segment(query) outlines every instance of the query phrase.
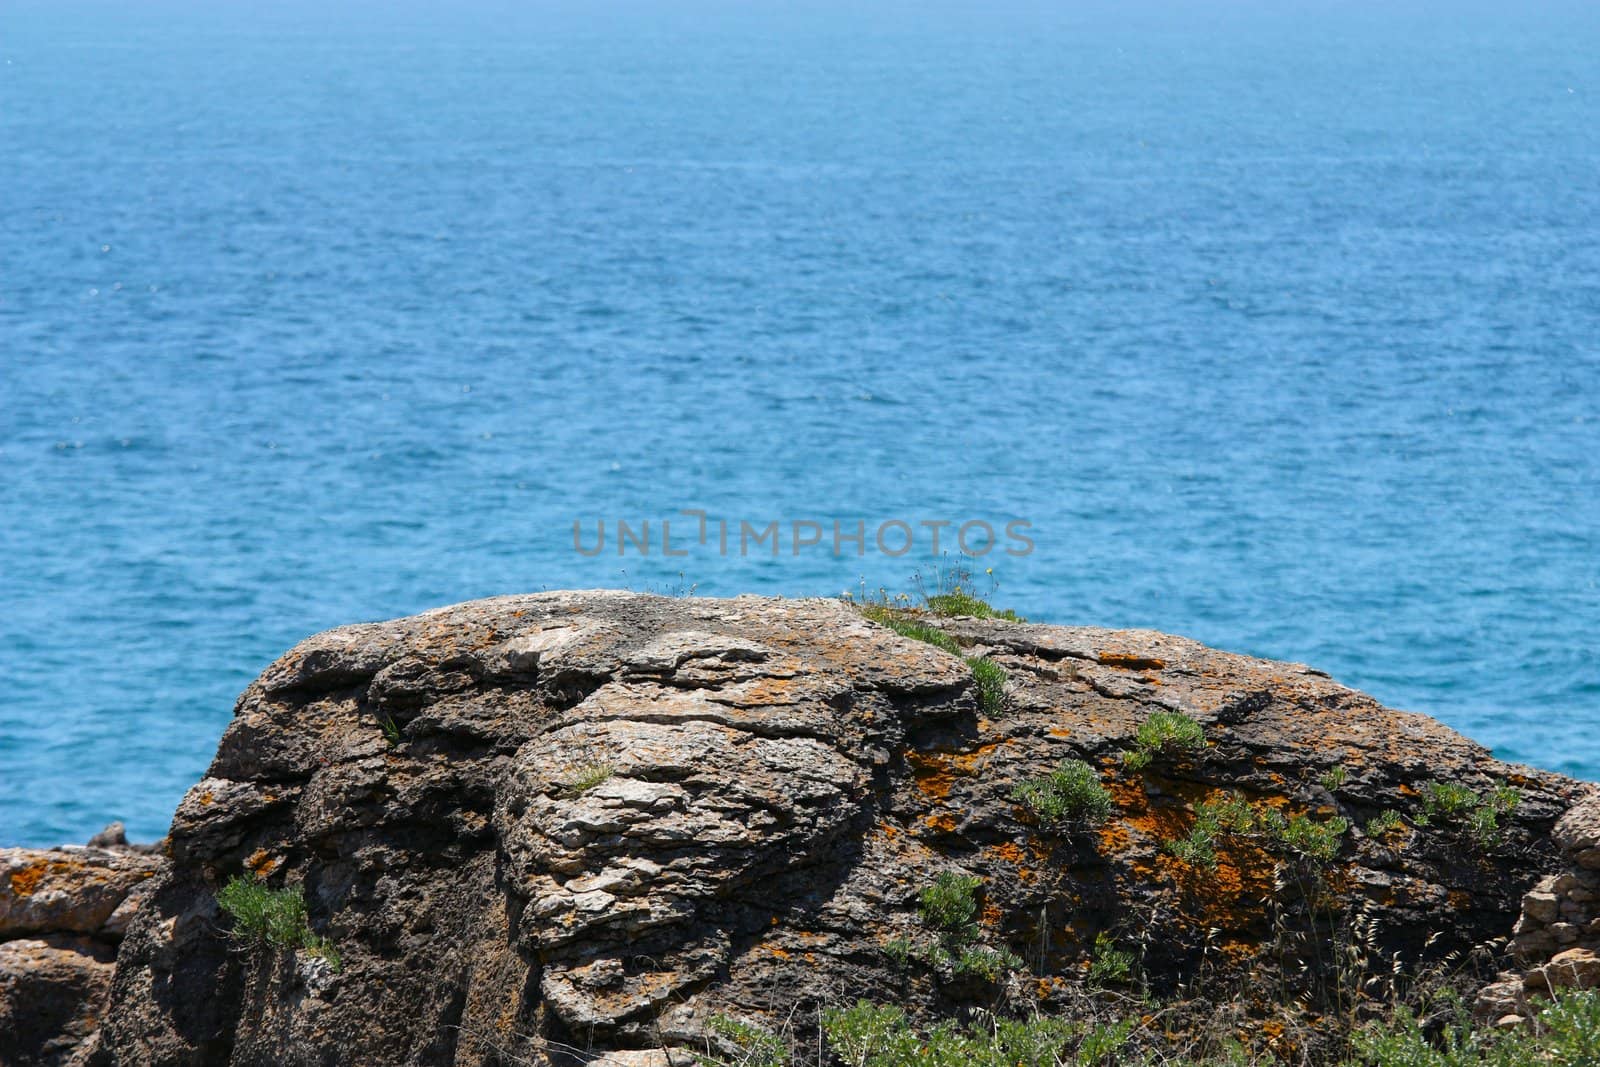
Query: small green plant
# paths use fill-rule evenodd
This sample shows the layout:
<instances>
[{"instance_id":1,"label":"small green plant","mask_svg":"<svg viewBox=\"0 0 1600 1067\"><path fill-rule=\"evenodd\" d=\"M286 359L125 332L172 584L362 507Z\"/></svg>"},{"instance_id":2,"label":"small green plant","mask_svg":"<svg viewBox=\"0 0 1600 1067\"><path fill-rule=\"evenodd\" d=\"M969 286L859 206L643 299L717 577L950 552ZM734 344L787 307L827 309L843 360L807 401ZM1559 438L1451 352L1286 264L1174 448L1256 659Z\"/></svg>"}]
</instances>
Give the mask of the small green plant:
<instances>
[{"instance_id":1,"label":"small green plant","mask_svg":"<svg viewBox=\"0 0 1600 1067\"><path fill-rule=\"evenodd\" d=\"M590 763L579 767L568 780L562 783L562 793L569 798L580 796L614 776L614 770L610 765L599 763Z\"/></svg>"},{"instance_id":2,"label":"small green plant","mask_svg":"<svg viewBox=\"0 0 1600 1067\"><path fill-rule=\"evenodd\" d=\"M887 941L883 947L886 955L903 969L909 966L917 951L917 946L910 938L902 936Z\"/></svg>"},{"instance_id":3,"label":"small green plant","mask_svg":"<svg viewBox=\"0 0 1600 1067\"><path fill-rule=\"evenodd\" d=\"M302 949L312 955L325 959L336 972L341 969L340 955L330 942L311 931L302 886L292 886L274 889L253 875L240 875L233 878L217 893L216 900L221 909L233 922L232 936L248 943L279 948Z\"/></svg>"},{"instance_id":4,"label":"small green plant","mask_svg":"<svg viewBox=\"0 0 1600 1067\"><path fill-rule=\"evenodd\" d=\"M988 658L981 657L969 657L966 662L971 669L976 686L979 708L985 716L993 718L999 715L1003 707L1007 674L1001 666Z\"/></svg>"},{"instance_id":5,"label":"small green plant","mask_svg":"<svg viewBox=\"0 0 1600 1067\"><path fill-rule=\"evenodd\" d=\"M402 738L400 728L390 715L384 714L379 721L379 725L386 740L390 747L398 745Z\"/></svg>"},{"instance_id":6,"label":"small green plant","mask_svg":"<svg viewBox=\"0 0 1600 1067\"><path fill-rule=\"evenodd\" d=\"M1319 783L1330 793L1337 793L1347 780L1348 776L1347 768L1342 764L1338 764L1324 772L1319 779Z\"/></svg>"},{"instance_id":7,"label":"small green plant","mask_svg":"<svg viewBox=\"0 0 1600 1067\"><path fill-rule=\"evenodd\" d=\"M302 889L298 885L275 890L256 877L241 875L233 878L217 893L218 906L233 920L233 935L243 940L282 947L299 945L304 931L308 929L308 917Z\"/></svg>"},{"instance_id":8,"label":"small green plant","mask_svg":"<svg viewBox=\"0 0 1600 1067\"><path fill-rule=\"evenodd\" d=\"M1163 847L1167 852L1182 862L1192 866L1214 869L1217 865L1216 840L1217 832L1215 826L1198 821L1185 837L1164 842Z\"/></svg>"},{"instance_id":9,"label":"small green plant","mask_svg":"<svg viewBox=\"0 0 1600 1067\"><path fill-rule=\"evenodd\" d=\"M1275 837L1288 851L1303 858L1323 862L1329 862L1336 858L1350 824L1345 818L1336 817L1320 823L1303 814L1296 814L1285 819L1280 828L1275 828Z\"/></svg>"},{"instance_id":10,"label":"small green plant","mask_svg":"<svg viewBox=\"0 0 1600 1067\"><path fill-rule=\"evenodd\" d=\"M1392 809L1386 809L1378 815L1368 820L1365 829L1367 836L1376 840L1382 840L1390 834L1403 828L1406 824L1399 812Z\"/></svg>"},{"instance_id":11,"label":"small green plant","mask_svg":"<svg viewBox=\"0 0 1600 1067\"><path fill-rule=\"evenodd\" d=\"M1180 712L1158 711L1151 714L1136 731L1132 750L1124 753L1124 762L1128 769L1135 771L1143 770L1157 757L1170 758L1202 751L1205 746L1204 732L1200 724L1193 718Z\"/></svg>"},{"instance_id":12,"label":"small green plant","mask_svg":"<svg viewBox=\"0 0 1600 1067\"><path fill-rule=\"evenodd\" d=\"M1520 790L1501 784L1483 796L1468 815L1468 828L1471 835L1481 847L1488 848L1498 843L1505 833L1500 821L1516 810L1522 800Z\"/></svg>"},{"instance_id":13,"label":"small green plant","mask_svg":"<svg viewBox=\"0 0 1600 1067\"><path fill-rule=\"evenodd\" d=\"M1505 833L1501 821L1515 811L1521 800L1520 791L1501 782L1483 795L1458 783L1433 781L1426 783L1422 790L1422 812L1414 819L1419 826L1444 824L1464 827L1473 841L1482 848L1490 848L1499 843Z\"/></svg>"},{"instance_id":14,"label":"small green plant","mask_svg":"<svg viewBox=\"0 0 1600 1067\"><path fill-rule=\"evenodd\" d=\"M1040 824L1047 827L1073 822L1089 826L1102 825L1114 811L1111 795L1102 784L1097 773L1088 763L1078 760L1067 760L1060 763L1049 775L1024 780L1013 789L1012 797L1025 806Z\"/></svg>"},{"instance_id":15,"label":"small green plant","mask_svg":"<svg viewBox=\"0 0 1600 1067\"><path fill-rule=\"evenodd\" d=\"M912 1064L922 1042L899 1007L873 1005L866 1001L858 1001L853 1007L828 1009L823 1016L823 1030L833 1051L847 1067L897 1067L901 1064Z\"/></svg>"},{"instance_id":16,"label":"small green plant","mask_svg":"<svg viewBox=\"0 0 1600 1067\"><path fill-rule=\"evenodd\" d=\"M949 934L966 935L974 929L978 910L977 891L981 884L980 878L947 871L938 875L933 884L923 889L919 898L919 911L924 922L930 927Z\"/></svg>"},{"instance_id":17,"label":"small green plant","mask_svg":"<svg viewBox=\"0 0 1600 1067\"><path fill-rule=\"evenodd\" d=\"M1135 953L1118 947L1109 933L1102 931L1096 937L1088 975L1089 982L1096 985L1124 984L1131 980L1135 961Z\"/></svg>"},{"instance_id":18,"label":"small green plant","mask_svg":"<svg viewBox=\"0 0 1600 1067\"><path fill-rule=\"evenodd\" d=\"M710 1055L696 1056L698 1063L704 1067L788 1067L790 1051L782 1038L760 1027L721 1014L710 1017L707 1028L737 1049L737 1054L731 1058Z\"/></svg>"},{"instance_id":19,"label":"small green plant","mask_svg":"<svg viewBox=\"0 0 1600 1067\"><path fill-rule=\"evenodd\" d=\"M997 980L1008 972L1022 968L1022 960L1009 951L969 945L960 949L956 955L954 969L957 974L975 976L991 982Z\"/></svg>"},{"instance_id":20,"label":"small green plant","mask_svg":"<svg viewBox=\"0 0 1600 1067\"><path fill-rule=\"evenodd\" d=\"M1196 809L1197 823L1205 825L1217 831L1243 835L1256 832L1262 828L1264 821L1277 813L1270 809L1264 814L1237 792L1231 792L1223 796L1203 802Z\"/></svg>"},{"instance_id":21,"label":"small green plant","mask_svg":"<svg viewBox=\"0 0 1600 1067\"><path fill-rule=\"evenodd\" d=\"M1437 819L1446 822L1461 820L1477 803L1479 798L1475 791L1458 783L1433 781L1425 784L1422 789L1423 803L1422 819L1417 820L1427 826Z\"/></svg>"}]
</instances>

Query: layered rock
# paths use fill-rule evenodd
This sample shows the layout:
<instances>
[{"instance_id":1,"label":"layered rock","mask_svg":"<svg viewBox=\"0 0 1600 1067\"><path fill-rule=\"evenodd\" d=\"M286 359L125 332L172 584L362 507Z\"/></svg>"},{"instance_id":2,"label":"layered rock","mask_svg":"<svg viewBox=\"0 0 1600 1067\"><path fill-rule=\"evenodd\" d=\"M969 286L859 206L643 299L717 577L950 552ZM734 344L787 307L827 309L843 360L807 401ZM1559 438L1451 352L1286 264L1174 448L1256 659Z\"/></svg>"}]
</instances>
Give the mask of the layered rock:
<instances>
[{"instance_id":1,"label":"layered rock","mask_svg":"<svg viewBox=\"0 0 1600 1067\"><path fill-rule=\"evenodd\" d=\"M1523 897L1521 912L1514 929L1513 950L1518 969L1504 972L1480 993L1473 1010L1478 1019L1506 1026L1520 1025L1536 1014L1535 1003L1554 990L1600 988L1600 793L1593 793L1572 807L1557 823L1551 837L1567 863L1562 870L1539 879Z\"/></svg>"},{"instance_id":2,"label":"layered rock","mask_svg":"<svg viewBox=\"0 0 1600 1067\"><path fill-rule=\"evenodd\" d=\"M171 860L123 944L93 1059L102 1063L529 1063L666 1064L719 1041L711 1021L726 1015L773 1029L814 1026L819 1006L866 997L930 1016L977 1004L1018 1011L1071 1009L1100 945L1121 945L1157 994L1205 987L1236 994L1249 1012L1251 975L1310 991L1327 976L1282 961L1356 930L1373 970L1487 953L1511 928L1531 883L1567 863L1548 832L1584 790L1570 779L1496 762L1487 751L1427 718L1390 710L1306 667L1229 655L1171 635L974 620L934 620L972 656L988 656L1009 674L1003 708L983 707L965 659L900 636L833 600L678 599L592 591L502 598L321 634L292 649L244 692L212 766L179 807L170 835ZM240 874L304 889L312 932L338 949L339 970L304 949L245 946L229 938L216 891ZM1235 795L1256 809L1326 828L1350 820L1323 857L1244 831L1218 839L1214 867L1173 853L1204 802ZM1012 791L1070 758L1091 764L1115 807L1103 826L1042 825ZM965 969L938 955L918 894L950 871L978 879L976 928L962 936L1003 966ZM1515 789L1520 802L1487 833L1423 813L1436 782ZM1122 760L1141 724L1158 711L1178 711L1204 728L1199 750L1161 752L1139 772Z\"/></svg>"},{"instance_id":3,"label":"layered rock","mask_svg":"<svg viewBox=\"0 0 1600 1067\"><path fill-rule=\"evenodd\" d=\"M109 993L116 948L143 899L148 895L163 860L130 847L116 824L87 847L44 850L0 849L0 1063L62 1064L87 1055Z\"/></svg>"}]
</instances>

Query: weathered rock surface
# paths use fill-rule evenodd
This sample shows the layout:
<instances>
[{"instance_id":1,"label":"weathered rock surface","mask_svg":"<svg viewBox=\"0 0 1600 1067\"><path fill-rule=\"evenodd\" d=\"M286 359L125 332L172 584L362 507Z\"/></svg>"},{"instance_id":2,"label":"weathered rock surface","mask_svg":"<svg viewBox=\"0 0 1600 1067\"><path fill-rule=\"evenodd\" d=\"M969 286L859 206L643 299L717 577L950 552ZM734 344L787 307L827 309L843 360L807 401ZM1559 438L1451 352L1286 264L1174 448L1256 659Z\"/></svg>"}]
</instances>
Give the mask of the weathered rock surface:
<instances>
[{"instance_id":1,"label":"weathered rock surface","mask_svg":"<svg viewBox=\"0 0 1600 1067\"><path fill-rule=\"evenodd\" d=\"M106 1004L117 946L141 903L151 889L163 862L160 857L130 848L117 832L96 837L96 847L44 850L0 849L0 1064L62 1064L86 1054Z\"/></svg>"},{"instance_id":2,"label":"weathered rock surface","mask_svg":"<svg viewBox=\"0 0 1600 1067\"><path fill-rule=\"evenodd\" d=\"M707 1045L709 1019L725 1014L769 1026L816 1018L816 1006L865 996L933 1014L972 1004L1058 1011L1080 991L1099 934L1134 950L1158 991L1226 983L1358 919L1365 947L1382 966L1470 955L1508 935L1532 883L1569 865L1550 830L1587 789L1567 778L1498 763L1483 749L1428 718L1389 710L1311 669L1223 653L1165 634L942 619L943 629L1009 672L1005 710L983 715L964 660L890 632L832 600L680 599L590 591L500 598L317 635L288 652L243 694L211 768L180 805L170 832L171 862L136 915L118 957L108 1014L78 1054L98 1063L670 1064ZM1263 809L1353 822L1332 860L1312 863L1246 834L1220 843L1215 870L1181 861L1163 847L1192 828L1196 804L1235 790ZM230 941L214 893L242 870L304 889L313 930L338 948L342 969L292 949L243 948ZM1014 953L1025 965L991 979L905 956L930 934L917 909L919 891L950 870L981 878L977 944ZM1043 828L1012 797L1013 786L1070 758L1092 763L1116 802L1112 819L1092 831ZM1490 839L1438 818L1419 826L1423 791L1431 781L1515 786L1522 800ZM1206 748L1131 773L1119 759L1140 724L1155 710L1183 711L1205 727ZM1361 827L1388 808L1407 822L1369 838Z\"/></svg>"},{"instance_id":3,"label":"weathered rock surface","mask_svg":"<svg viewBox=\"0 0 1600 1067\"><path fill-rule=\"evenodd\" d=\"M1564 869L1540 878L1523 897L1521 912L1513 931L1514 958L1520 969L1503 972L1479 994L1473 1010L1477 1018L1511 1024L1524 1022L1534 1014L1530 1000L1553 990L1600 988L1600 856L1600 791L1595 791L1572 807L1555 825L1551 838L1567 862Z\"/></svg>"}]
</instances>

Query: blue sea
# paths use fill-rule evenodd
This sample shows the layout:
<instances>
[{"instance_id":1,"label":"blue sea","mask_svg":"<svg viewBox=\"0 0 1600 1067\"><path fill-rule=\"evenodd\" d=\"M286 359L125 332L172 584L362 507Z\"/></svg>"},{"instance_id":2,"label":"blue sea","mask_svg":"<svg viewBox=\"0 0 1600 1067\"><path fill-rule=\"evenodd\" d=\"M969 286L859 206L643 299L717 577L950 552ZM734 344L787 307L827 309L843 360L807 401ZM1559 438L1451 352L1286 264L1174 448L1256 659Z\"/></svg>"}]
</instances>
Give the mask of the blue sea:
<instances>
[{"instance_id":1,"label":"blue sea","mask_svg":"<svg viewBox=\"0 0 1600 1067\"><path fill-rule=\"evenodd\" d=\"M1165 629L1233 650L1311 663L1393 705L1433 714L1510 759L1600 778L1600 14L1594 6L1412 4L920 6L641 4L487 7L7 3L0 17L0 844L80 841L113 818L150 840L209 761L237 693L279 653L312 631L492 594L599 585L716 595L894 590L965 562L996 601L1039 621ZM962 557L957 534L983 548L983 524L1024 523L1033 551ZM651 524L650 554L616 550L616 523ZM739 536L778 521L781 551ZM822 544L794 547L794 524L814 522Z\"/></svg>"}]
</instances>

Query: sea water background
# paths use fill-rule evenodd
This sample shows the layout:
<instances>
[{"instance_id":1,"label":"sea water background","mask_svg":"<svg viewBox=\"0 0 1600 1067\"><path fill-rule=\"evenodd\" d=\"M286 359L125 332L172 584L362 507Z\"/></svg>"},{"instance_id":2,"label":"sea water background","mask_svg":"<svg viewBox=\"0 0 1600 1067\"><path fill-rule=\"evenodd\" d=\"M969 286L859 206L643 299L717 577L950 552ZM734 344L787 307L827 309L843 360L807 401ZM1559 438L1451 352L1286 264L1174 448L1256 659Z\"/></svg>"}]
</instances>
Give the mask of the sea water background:
<instances>
[{"instance_id":1,"label":"sea water background","mask_svg":"<svg viewBox=\"0 0 1600 1067\"><path fill-rule=\"evenodd\" d=\"M1261 655L1309 661L1393 704L1434 714L1514 759L1600 776L1600 22L1592 8L1113 6L1049 11L942 8L587 7L435 12L394 8L8 5L0 22L0 844L80 840L114 816L151 839L209 759L239 689L304 634L492 593L600 585L829 595L865 580L899 589L928 558L583 558L572 550L572 521L659 518L692 506L740 520L1027 519L1038 551L996 563L1000 601L1038 620L1164 629Z\"/></svg>"}]
</instances>

